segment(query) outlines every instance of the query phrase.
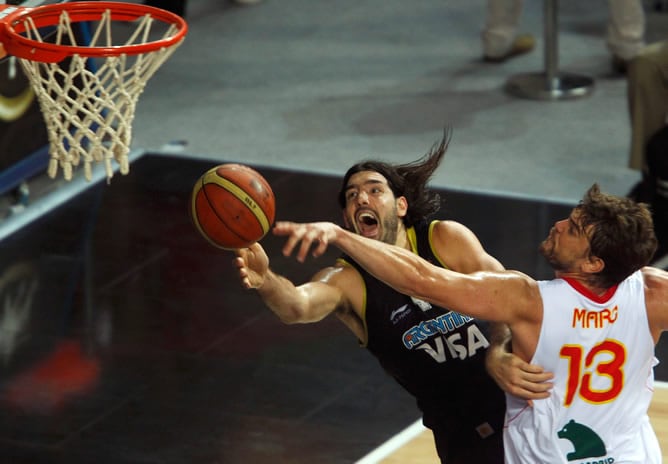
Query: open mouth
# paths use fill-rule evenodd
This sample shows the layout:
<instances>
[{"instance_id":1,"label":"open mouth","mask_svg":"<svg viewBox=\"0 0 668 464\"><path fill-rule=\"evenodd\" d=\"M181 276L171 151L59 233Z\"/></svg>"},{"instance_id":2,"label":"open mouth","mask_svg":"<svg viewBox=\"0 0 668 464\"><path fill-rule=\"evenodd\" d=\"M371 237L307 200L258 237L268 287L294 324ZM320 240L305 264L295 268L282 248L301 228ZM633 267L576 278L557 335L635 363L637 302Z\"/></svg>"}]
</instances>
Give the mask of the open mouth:
<instances>
[{"instance_id":1,"label":"open mouth","mask_svg":"<svg viewBox=\"0 0 668 464\"><path fill-rule=\"evenodd\" d=\"M360 234L366 237L376 237L378 233L379 229L379 222L377 217L372 212L366 211L362 211L357 214L356 220L358 229Z\"/></svg>"}]
</instances>

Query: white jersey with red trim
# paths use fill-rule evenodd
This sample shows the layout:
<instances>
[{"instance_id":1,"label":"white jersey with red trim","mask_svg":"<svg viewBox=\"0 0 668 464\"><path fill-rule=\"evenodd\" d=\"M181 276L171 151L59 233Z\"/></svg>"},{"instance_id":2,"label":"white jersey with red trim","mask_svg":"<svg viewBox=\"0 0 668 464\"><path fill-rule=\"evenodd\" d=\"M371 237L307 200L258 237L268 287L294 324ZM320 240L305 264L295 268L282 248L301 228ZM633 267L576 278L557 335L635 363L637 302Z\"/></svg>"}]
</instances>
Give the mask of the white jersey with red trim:
<instances>
[{"instance_id":1,"label":"white jersey with red trim","mask_svg":"<svg viewBox=\"0 0 668 464\"><path fill-rule=\"evenodd\" d=\"M541 332L532 362L555 374L554 387L549 398L534 401L531 408L525 400L508 395L504 444L507 464L565 463L572 464L614 464L627 463L651 464L663 462L656 434L651 427L647 413L653 393L654 344L647 318L642 273L638 271L601 297L592 294L575 281L562 279L539 282L544 309Z\"/></svg>"}]
</instances>

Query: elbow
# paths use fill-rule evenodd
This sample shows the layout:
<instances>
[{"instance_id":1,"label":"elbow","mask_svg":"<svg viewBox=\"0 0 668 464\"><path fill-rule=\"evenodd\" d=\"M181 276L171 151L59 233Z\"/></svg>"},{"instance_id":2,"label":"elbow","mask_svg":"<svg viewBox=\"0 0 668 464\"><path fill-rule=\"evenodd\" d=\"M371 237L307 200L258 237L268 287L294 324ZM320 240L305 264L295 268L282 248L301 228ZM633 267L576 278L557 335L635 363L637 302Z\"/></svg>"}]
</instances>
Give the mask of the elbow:
<instances>
[{"instance_id":1,"label":"elbow","mask_svg":"<svg viewBox=\"0 0 668 464\"><path fill-rule=\"evenodd\" d=\"M295 324L304 323L306 318L305 316L305 312L300 308L296 306L292 306L287 308L279 313L277 315L282 323L288 325L293 325Z\"/></svg>"},{"instance_id":2,"label":"elbow","mask_svg":"<svg viewBox=\"0 0 668 464\"><path fill-rule=\"evenodd\" d=\"M275 308L274 312L284 324L289 325L310 323L318 321L319 317L314 311L312 304L306 299L297 299L286 304L280 306L280 308Z\"/></svg>"}]
</instances>

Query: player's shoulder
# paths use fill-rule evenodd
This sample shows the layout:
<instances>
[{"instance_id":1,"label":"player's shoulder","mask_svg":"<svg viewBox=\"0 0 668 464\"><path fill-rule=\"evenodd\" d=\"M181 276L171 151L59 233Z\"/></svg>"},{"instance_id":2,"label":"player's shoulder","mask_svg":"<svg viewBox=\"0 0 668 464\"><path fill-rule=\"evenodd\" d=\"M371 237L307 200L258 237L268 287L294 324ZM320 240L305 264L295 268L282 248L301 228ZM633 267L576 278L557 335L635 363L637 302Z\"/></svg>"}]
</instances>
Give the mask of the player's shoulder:
<instances>
[{"instance_id":1,"label":"player's shoulder","mask_svg":"<svg viewBox=\"0 0 668 464\"><path fill-rule=\"evenodd\" d=\"M459 222L451 220L435 220L430 225L430 230L432 242L438 244L458 246L469 244L472 242L477 244L478 240L474 233L466 226Z\"/></svg>"},{"instance_id":2,"label":"player's shoulder","mask_svg":"<svg viewBox=\"0 0 668 464\"><path fill-rule=\"evenodd\" d=\"M490 273L502 283L505 288L520 298L527 299L529 302L540 298L540 289L541 283L529 275L523 272L515 270L504 270L506 271L498 272L494 271ZM555 280L549 281L541 281L548 284L558 282Z\"/></svg>"},{"instance_id":3,"label":"player's shoulder","mask_svg":"<svg viewBox=\"0 0 668 464\"><path fill-rule=\"evenodd\" d=\"M642 268L641 272L642 272L643 279L646 289L659 292L660 291L668 293L668 271L663 270L659 268L648 266Z\"/></svg>"},{"instance_id":4,"label":"player's shoulder","mask_svg":"<svg viewBox=\"0 0 668 464\"><path fill-rule=\"evenodd\" d=\"M645 303L650 324L655 342L657 341L662 331L668 330L668 272L655 267L644 267L642 271L645 294Z\"/></svg>"},{"instance_id":5,"label":"player's shoulder","mask_svg":"<svg viewBox=\"0 0 668 464\"><path fill-rule=\"evenodd\" d=\"M668 278L668 271L652 266L644 266L641 270L643 277L655 278L662 279Z\"/></svg>"},{"instance_id":6,"label":"player's shoulder","mask_svg":"<svg viewBox=\"0 0 668 464\"><path fill-rule=\"evenodd\" d=\"M504 267L493 257L487 253L477 236L466 226L458 222L450 220L443 220L432 223L431 244L434 253L445 267L463 273L469 273L482 270L500 270Z\"/></svg>"},{"instance_id":7,"label":"player's shoulder","mask_svg":"<svg viewBox=\"0 0 668 464\"><path fill-rule=\"evenodd\" d=\"M524 285L528 288L538 288L539 282L535 279L529 275L523 272L516 270L506 270L501 272L494 272L494 274L501 276L509 281L515 282L519 284Z\"/></svg>"},{"instance_id":8,"label":"player's shoulder","mask_svg":"<svg viewBox=\"0 0 668 464\"><path fill-rule=\"evenodd\" d=\"M430 223L432 230L437 231L444 234L452 234L471 233L470 229L462 223L452 220L435 220Z\"/></svg>"}]
</instances>

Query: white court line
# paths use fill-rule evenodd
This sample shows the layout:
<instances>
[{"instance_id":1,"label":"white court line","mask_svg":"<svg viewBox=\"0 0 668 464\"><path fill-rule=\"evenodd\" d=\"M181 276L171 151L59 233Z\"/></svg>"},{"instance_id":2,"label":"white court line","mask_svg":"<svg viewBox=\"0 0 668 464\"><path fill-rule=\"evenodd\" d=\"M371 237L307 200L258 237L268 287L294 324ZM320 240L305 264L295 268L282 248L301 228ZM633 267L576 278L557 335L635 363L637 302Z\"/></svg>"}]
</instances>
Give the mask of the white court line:
<instances>
[{"instance_id":1,"label":"white court line","mask_svg":"<svg viewBox=\"0 0 668 464\"><path fill-rule=\"evenodd\" d=\"M376 464L386 458L407 443L422 433L423 431L428 430L422 423L422 418L418 420L371 452L356 462L355 464ZM655 388L668 389L668 382L660 381L654 381Z\"/></svg>"},{"instance_id":2,"label":"white court line","mask_svg":"<svg viewBox=\"0 0 668 464\"><path fill-rule=\"evenodd\" d=\"M376 464L416 437L421 433L426 430L422 423L422 419L419 419L408 427L362 458L354 464Z\"/></svg>"}]
</instances>

